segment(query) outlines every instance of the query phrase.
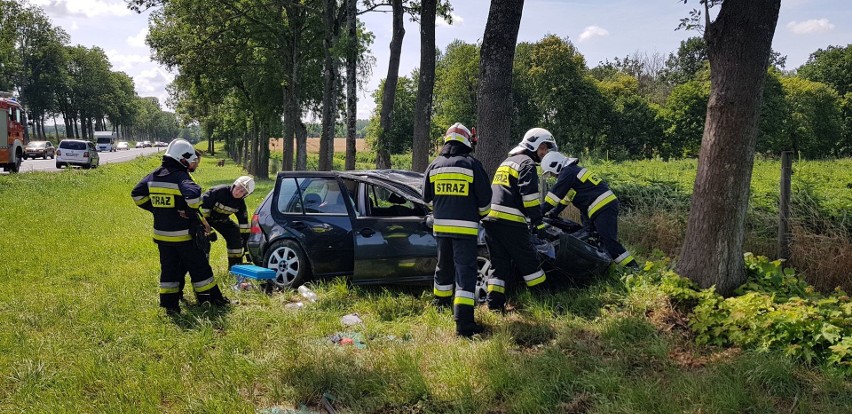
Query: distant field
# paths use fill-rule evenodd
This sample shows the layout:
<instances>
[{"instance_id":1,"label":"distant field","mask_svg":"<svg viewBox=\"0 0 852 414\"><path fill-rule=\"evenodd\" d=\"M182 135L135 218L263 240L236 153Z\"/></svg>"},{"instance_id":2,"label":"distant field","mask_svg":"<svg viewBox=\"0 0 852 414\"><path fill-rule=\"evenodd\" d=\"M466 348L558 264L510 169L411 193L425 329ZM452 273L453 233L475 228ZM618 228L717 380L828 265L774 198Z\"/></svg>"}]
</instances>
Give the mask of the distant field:
<instances>
[{"instance_id":1,"label":"distant field","mask_svg":"<svg viewBox=\"0 0 852 414\"><path fill-rule=\"evenodd\" d=\"M319 152L320 138L308 138L307 141L309 154L314 154ZM334 151L337 153L345 153L346 149L346 138L334 138ZM283 139L270 139L270 151L279 151L283 150ZM367 149L367 145L365 139L356 139L356 150L358 153Z\"/></svg>"}]
</instances>

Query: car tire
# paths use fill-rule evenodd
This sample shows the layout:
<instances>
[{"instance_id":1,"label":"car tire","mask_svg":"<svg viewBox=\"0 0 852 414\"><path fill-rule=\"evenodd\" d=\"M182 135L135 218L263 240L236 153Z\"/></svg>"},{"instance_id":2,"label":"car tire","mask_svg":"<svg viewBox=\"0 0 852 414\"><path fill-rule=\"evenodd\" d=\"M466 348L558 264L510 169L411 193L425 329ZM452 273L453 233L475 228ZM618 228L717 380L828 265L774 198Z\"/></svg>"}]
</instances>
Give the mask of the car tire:
<instances>
[{"instance_id":1,"label":"car tire","mask_svg":"<svg viewBox=\"0 0 852 414\"><path fill-rule=\"evenodd\" d=\"M480 249L477 258L477 279L475 287L474 298L477 304L485 303L487 298L487 281L490 279L494 272L494 268L487 253L487 249Z\"/></svg>"},{"instance_id":2,"label":"car tire","mask_svg":"<svg viewBox=\"0 0 852 414\"><path fill-rule=\"evenodd\" d=\"M61 169L63 168L63 164L62 164L58 162L56 163L56 167L57 169Z\"/></svg>"},{"instance_id":3,"label":"car tire","mask_svg":"<svg viewBox=\"0 0 852 414\"><path fill-rule=\"evenodd\" d=\"M278 288L293 287L301 285L306 281L311 272L307 256L296 241L289 239L275 241L264 254L263 263L264 267L268 268L276 272L276 276L273 282Z\"/></svg>"}]
</instances>

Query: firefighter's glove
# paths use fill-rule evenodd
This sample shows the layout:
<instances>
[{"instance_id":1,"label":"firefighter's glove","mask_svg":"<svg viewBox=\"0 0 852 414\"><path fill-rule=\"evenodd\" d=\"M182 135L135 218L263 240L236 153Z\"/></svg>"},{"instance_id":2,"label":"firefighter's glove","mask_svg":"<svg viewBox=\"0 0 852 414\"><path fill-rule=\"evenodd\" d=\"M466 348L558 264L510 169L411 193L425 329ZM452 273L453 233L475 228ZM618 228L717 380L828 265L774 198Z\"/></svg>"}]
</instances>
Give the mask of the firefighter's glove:
<instances>
[{"instance_id":1,"label":"firefighter's glove","mask_svg":"<svg viewBox=\"0 0 852 414\"><path fill-rule=\"evenodd\" d=\"M547 228L551 225L541 222L534 225L534 233L539 239L544 240L549 240L551 235L547 232Z\"/></svg>"}]
</instances>

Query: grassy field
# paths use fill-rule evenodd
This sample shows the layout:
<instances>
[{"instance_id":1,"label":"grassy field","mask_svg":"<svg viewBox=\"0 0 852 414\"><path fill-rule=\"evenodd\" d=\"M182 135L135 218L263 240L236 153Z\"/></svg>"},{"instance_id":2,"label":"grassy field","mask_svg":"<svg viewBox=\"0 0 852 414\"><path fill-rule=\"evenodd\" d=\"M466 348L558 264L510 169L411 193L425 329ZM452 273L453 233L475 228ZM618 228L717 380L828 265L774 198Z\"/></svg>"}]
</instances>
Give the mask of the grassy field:
<instances>
[{"instance_id":1,"label":"grassy field","mask_svg":"<svg viewBox=\"0 0 852 414\"><path fill-rule=\"evenodd\" d=\"M515 310L504 316L477 309L477 318L492 329L489 337L465 341L454 336L452 317L429 306L429 288L353 288L340 279L313 284L320 300L300 310L285 309L286 304L299 299L294 293L233 292L225 268L225 249L222 241L213 244L212 262L216 276L235 305L223 311L190 305L181 317L171 320L157 306L158 259L151 235L151 215L135 207L128 194L133 185L159 163L151 158L89 170L0 176L0 252L0 412L67 413L254 412L272 407L307 407L321 413L319 401L324 392L334 395L339 413L361 413L847 413L852 405L852 383L838 371L803 365L777 353L695 346L681 316L658 290L628 290L616 272L586 288L533 296L526 291L511 300ZM230 163L218 169L208 157L195 177L205 188L230 181L242 172ZM346 331L362 334L366 349L331 344L329 336ZM270 189L270 181L261 181L248 203L252 209ZM365 323L345 328L339 318L356 311Z\"/></svg>"}]
</instances>

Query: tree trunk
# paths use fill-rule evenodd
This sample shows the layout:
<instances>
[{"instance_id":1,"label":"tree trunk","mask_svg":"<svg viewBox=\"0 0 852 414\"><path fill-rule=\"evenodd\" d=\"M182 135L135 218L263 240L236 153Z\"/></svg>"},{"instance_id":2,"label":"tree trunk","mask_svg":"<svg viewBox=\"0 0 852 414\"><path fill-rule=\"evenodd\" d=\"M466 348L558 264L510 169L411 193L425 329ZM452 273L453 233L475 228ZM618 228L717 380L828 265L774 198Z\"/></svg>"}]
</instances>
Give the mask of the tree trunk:
<instances>
[{"instance_id":1,"label":"tree trunk","mask_svg":"<svg viewBox=\"0 0 852 414\"><path fill-rule=\"evenodd\" d=\"M676 270L705 288L715 285L718 292L727 296L745 280L743 241L759 115L770 51L779 13L780 0L725 0L717 17L704 31L711 71L711 91L685 238Z\"/></svg>"},{"instance_id":2,"label":"tree trunk","mask_svg":"<svg viewBox=\"0 0 852 414\"><path fill-rule=\"evenodd\" d=\"M421 37L421 58L416 102L414 112L414 120L412 154L412 171L424 172L429 165L432 143L430 132L433 90L435 78L435 63L436 59L435 44L435 38L436 0L422 0L421 5L420 31Z\"/></svg>"},{"instance_id":3,"label":"tree trunk","mask_svg":"<svg viewBox=\"0 0 852 414\"><path fill-rule=\"evenodd\" d=\"M322 131L320 140L318 170L327 171L332 169L332 161L334 149L333 143L336 119L336 111L334 98L335 80L335 71L333 67L336 63L332 55L332 50L334 38L335 12L337 0L325 0L324 11L325 32L323 42L324 51L323 76Z\"/></svg>"},{"instance_id":4,"label":"tree trunk","mask_svg":"<svg viewBox=\"0 0 852 414\"><path fill-rule=\"evenodd\" d=\"M269 119L264 122L265 128L264 134L261 137L257 150L258 168L255 174L256 178L269 179L269 143L271 126L275 119Z\"/></svg>"},{"instance_id":5,"label":"tree trunk","mask_svg":"<svg viewBox=\"0 0 852 414\"><path fill-rule=\"evenodd\" d=\"M393 27L392 38L390 44L390 55L387 75L384 86L380 119L379 135L376 142L376 168L381 169L392 168L389 149L388 134L387 134L391 127L395 95L398 81L398 74L400 62L401 48L405 32L403 19L404 15L404 11L402 5L402 0L392 0L393 18Z\"/></svg>"},{"instance_id":6,"label":"tree trunk","mask_svg":"<svg viewBox=\"0 0 852 414\"><path fill-rule=\"evenodd\" d=\"M347 128L346 147L345 170L355 170L356 142L357 93L357 59L358 55L357 44L357 0L346 0L347 13L348 45L347 52L346 75L347 93L346 97L347 117Z\"/></svg>"},{"instance_id":7,"label":"tree trunk","mask_svg":"<svg viewBox=\"0 0 852 414\"><path fill-rule=\"evenodd\" d=\"M512 93L512 69L518 31L524 4L524 0L492 0L484 35L480 55L480 80L477 96L478 135L482 138L476 152L486 171L491 175L504 159L511 145Z\"/></svg>"},{"instance_id":8,"label":"tree trunk","mask_svg":"<svg viewBox=\"0 0 852 414\"><path fill-rule=\"evenodd\" d=\"M302 170L307 170L306 154L307 142L307 131L306 126L301 120L297 118L295 126L295 133L297 144L297 151L299 154L298 156L301 160L301 167L296 168Z\"/></svg>"},{"instance_id":9,"label":"tree trunk","mask_svg":"<svg viewBox=\"0 0 852 414\"><path fill-rule=\"evenodd\" d=\"M283 147L282 145L283 156L281 168L282 171L289 171L293 170L294 149L293 142L294 127L293 114L293 110L291 102L292 98L292 94L289 89L289 87L284 87L282 91L284 103L284 107L282 121L282 136Z\"/></svg>"}]
</instances>

